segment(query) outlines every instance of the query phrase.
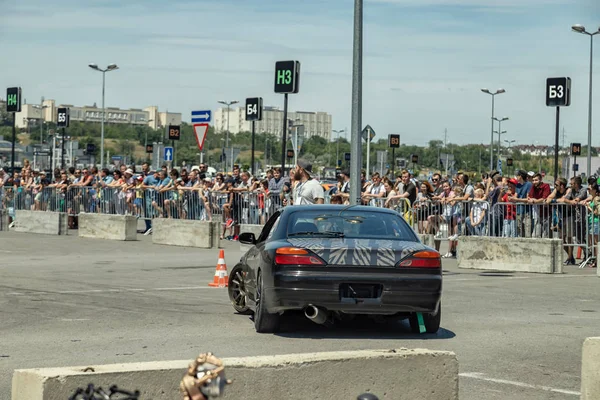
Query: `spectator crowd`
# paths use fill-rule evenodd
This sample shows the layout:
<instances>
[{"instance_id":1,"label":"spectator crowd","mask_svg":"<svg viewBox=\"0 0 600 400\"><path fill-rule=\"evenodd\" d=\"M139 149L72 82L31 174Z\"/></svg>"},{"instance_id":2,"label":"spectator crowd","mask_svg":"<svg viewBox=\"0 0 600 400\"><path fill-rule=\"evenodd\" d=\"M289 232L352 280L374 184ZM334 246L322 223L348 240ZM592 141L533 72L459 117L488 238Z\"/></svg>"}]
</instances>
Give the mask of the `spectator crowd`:
<instances>
[{"instance_id":1,"label":"spectator crowd","mask_svg":"<svg viewBox=\"0 0 600 400\"><path fill-rule=\"evenodd\" d=\"M262 224L281 207L297 204L349 204L351 179L348 171L338 171L336 182L320 182L309 162L300 159L297 166L286 173L279 168L268 169L261 180L235 165L231 174L218 173L210 177L206 163L194 169L180 168L152 170L145 162L137 172L135 166L122 165L114 170L91 168L56 169L52 174L33 169L26 160L23 169L12 177L0 168L0 207L22 209L61 211L69 212L69 226L76 229L78 212L94 212L135 215L145 220L147 233L151 233L152 218L175 218L222 222L221 238L237 240L241 224ZM397 175L374 173L368 179L364 170L361 175L361 204L396 209L421 234L429 234L449 240L449 250L443 257L455 257L459 235L514 237L562 238L567 256L565 265L575 265L574 250L581 245L589 250L587 256L594 259L593 250L598 241L600 209L600 197L597 177L590 178L585 188L579 175L570 179L557 178L552 187L543 181L543 174L519 170L512 176L502 175L498 170L473 178L460 172L448 177L436 172L420 181L408 170L400 170ZM439 251L439 239L435 244Z\"/></svg>"}]
</instances>

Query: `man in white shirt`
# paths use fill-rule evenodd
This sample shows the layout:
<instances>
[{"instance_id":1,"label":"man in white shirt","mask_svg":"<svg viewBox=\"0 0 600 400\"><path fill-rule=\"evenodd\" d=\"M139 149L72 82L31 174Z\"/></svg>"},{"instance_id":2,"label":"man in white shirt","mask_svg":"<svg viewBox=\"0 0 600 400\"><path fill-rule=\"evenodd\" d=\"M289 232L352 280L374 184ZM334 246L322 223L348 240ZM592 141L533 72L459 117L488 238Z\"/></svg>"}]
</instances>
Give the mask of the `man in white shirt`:
<instances>
[{"instance_id":1,"label":"man in white shirt","mask_svg":"<svg viewBox=\"0 0 600 400\"><path fill-rule=\"evenodd\" d=\"M320 183L313 178L312 164L304 160L298 160L297 166L295 170L294 179L298 182L293 190L293 205L319 204L324 204L324 190Z\"/></svg>"}]
</instances>

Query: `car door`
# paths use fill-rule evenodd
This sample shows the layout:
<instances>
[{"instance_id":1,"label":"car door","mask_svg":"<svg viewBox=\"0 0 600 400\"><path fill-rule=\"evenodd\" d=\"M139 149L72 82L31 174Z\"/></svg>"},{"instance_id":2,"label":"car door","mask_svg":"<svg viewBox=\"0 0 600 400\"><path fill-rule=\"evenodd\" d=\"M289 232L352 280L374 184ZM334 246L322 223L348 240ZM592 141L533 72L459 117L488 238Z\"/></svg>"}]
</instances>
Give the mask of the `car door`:
<instances>
[{"instance_id":1,"label":"car door","mask_svg":"<svg viewBox=\"0 0 600 400\"><path fill-rule=\"evenodd\" d=\"M246 284L249 290L249 296L251 296L251 300L254 301L254 296L256 285L257 272L260 267L261 269L261 263L263 259L262 253L264 250L265 245L271 237L280 219L280 212L277 212L268 220L259 236L255 245L248 252L246 256L246 262L248 269L246 279Z\"/></svg>"}]
</instances>

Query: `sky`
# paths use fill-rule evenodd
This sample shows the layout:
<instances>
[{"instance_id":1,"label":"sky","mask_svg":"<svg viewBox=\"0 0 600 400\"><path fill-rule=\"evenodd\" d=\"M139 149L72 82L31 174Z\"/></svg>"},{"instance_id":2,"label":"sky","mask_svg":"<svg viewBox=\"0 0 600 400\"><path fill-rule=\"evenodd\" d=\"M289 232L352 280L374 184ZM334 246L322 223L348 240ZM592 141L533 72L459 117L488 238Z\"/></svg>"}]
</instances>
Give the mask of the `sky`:
<instances>
[{"instance_id":1,"label":"sky","mask_svg":"<svg viewBox=\"0 0 600 400\"><path fill-rule=\"evenodd\" d=\"M217 100L237 100L243 103L247 97L263 97L265 105L283 107L283 95L273 92L274 66L277 60L297 60L301 62L300 93L289 95L289 110L331 112L334 129L351 129L353 0L142 0L17 0L0 0L0 87L21 86L27 103L39 103L42 96L61 104L88 105L101 103L101 74L86 67L91 62L102 67L115 62L120 69L106 74L106 107L141 108L152 105L183 114L183 119L189 122L191 110L218 109ZM587 143L590 38L570 31L573 24L582 24L591 32L600 27L600 0L364 0L363 125L370 124L381 139L392 133L400 134L402 143L423 145L432 140L443 140L447 128L449 143L490 143L491 97L479 90L504 88L506 93L496 96L495 116L510 118L502 124L503 140L515 140L517 144L554 144L555 110L545 106L546 77L572 77L572 106L562 109L560 128L566 131L565 141ZM595 94L593 146L600 146L600 35L595 36Z\"/></svg>"}]
</instances>

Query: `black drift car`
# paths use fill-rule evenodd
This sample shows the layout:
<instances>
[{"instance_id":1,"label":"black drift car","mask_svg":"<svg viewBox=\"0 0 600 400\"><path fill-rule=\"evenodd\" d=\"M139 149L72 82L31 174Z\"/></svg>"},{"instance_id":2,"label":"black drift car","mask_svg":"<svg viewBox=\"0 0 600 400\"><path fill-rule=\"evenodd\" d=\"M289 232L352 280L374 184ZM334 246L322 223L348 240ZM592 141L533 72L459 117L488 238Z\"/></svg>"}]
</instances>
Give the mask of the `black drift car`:
<instances>
[{"instance_id":1,"label":"black drift car","mask_svg":"<svg viewBox=\"0 0 600 400\"><path fill-rule=\"evenodd\" d=\"M365 206L312 205L308 206L290 206L274 214L268 221L257 239L253 233L242 233L239 239L242 244L253 245L230 272L228 292L235 311L244 314L254 313L255 331L263 333L274 332L278 329L280 315L287 310L304 310L306 317L319 324L325 324L357 314L393 317L399 319L408 318L413 332L418 333L424 324L427 333L435 333L439 330L441 314L442 272L440 254L422 244L412 229L398 213L391 210ZM417 313L422 313L421 325Z\"/></svg>"}]
</instances>

